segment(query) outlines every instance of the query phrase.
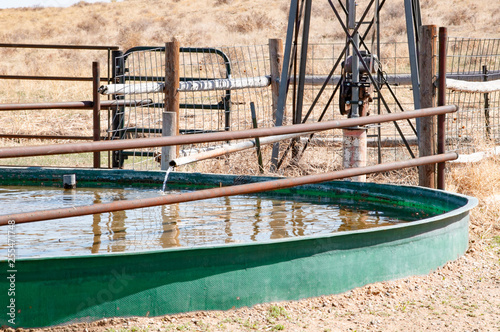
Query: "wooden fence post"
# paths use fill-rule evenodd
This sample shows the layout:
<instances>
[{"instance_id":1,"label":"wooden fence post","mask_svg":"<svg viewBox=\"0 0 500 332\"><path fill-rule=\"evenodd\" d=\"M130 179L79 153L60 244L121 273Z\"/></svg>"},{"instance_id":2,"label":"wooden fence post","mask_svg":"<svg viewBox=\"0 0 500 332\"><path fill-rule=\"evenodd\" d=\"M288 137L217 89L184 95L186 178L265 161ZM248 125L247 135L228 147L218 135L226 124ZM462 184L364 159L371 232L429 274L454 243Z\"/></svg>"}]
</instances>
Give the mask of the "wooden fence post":
<instances>
[{"instance_id":1,"label":"wooden fence post","mask_svg":"<svg viewBox=\"0 0 500 332\"><path fill-rule=\"evenodd\" d=\"M162 127L164 129L169 129L164 132L162 130L162 136L173 136L179 134L179 93L178 91L180 78L179 69L179 60L180 50L179 43L175 38L170 42L166 43L165 48L165 54L166 58L165 67L165 107L163 119L172 123L164 123ZM162 147L162 161L161 165L162 170L167 170L169 161L176 158L179 150L179 146L168 146L166 147Z\"/></svg>"},{"instance_id":2,"label":"wooden fence post","mask_svg":"<svg viewBox=\"0 0 500 332\"><path fill-rule=\"evenodd\" d=\"M419 62L420 90L421 108L436 107L436 91L435 84L437 73L437 27L434 25L426 25L421 27L420 32L420 47ZM436 154L437 150L437 124L436 117L423 117L420 122L421 126L419 140L419 153L420 157L432 155ZM419 166L419 185L425 187L436 188L436 166L432 164L430 165Z\"/></svg>"},{"instance_id":3,"label":"wooden fence post","mask_svg":"<svg viewBox=\"0 0 500 332\"><path fill-rule=\"evenodd\" d=\"M112 80L113 84L117 84L124 83L124 76L123 78L125 64L122 51L117 50L112 52ZM124 118L125 106L119 106L112 109L111 118L111 123L112 129L111 136L116 136L114 137L120 139L124 138L123 132L124 122ZM111 164L112 168L123 168L124 162L123 151L112 151L111 155L112 157ZM113 100L122 100L126 98L122 96L113 95Z\"/></svg>"},{"instance_id":4,"label":"wooden fence post","mask_svg":"<svg viewBox=\"0 0 500 332\"><path fill-rule=\"evenodd\" d=\"M100 84L100 69L99 62L93 62L92 66L93 82L93 141L100 141L100 107L101 109L100 100L100 95L98 91ZM93 152L93 168L100 168L100 164L101 160L100 156L100 152Z\"/></svg>"},{"instance_id":5,"label":"wooden fence post","mask_svg":"<svg viewBox=\"0 0 500 332\"><path fill-rule=\"evenodd\" d=\"M281 76L283 57L283 43L281 39L269 39L269 51L270 61L271 77L272 99L272 117L274 124L276 121L276 113L278 101L279 93L279 87L280 83L279 80Z\"/></svg>"}]
</instances>

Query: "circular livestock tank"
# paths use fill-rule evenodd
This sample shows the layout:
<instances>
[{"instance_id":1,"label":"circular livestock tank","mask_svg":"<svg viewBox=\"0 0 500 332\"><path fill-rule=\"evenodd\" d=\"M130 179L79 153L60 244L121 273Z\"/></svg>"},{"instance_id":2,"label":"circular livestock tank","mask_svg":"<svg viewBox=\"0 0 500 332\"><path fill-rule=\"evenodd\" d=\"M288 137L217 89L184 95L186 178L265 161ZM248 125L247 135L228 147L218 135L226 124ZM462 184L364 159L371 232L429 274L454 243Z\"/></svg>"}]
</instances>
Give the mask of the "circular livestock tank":
<instances>
[{"instance_id":1,"label":"circular livestock tank","mask_svg":"<svg viewBox=\"0 0 500 332\"><path fill-rule=\"evenodd\" d=\"M129 316L154 316L198 310L222 310L273 301L293 300L322 295L339 293L374 282L425 274L464 254L468 245L469 210L478 203L475 198L425 188L339 181L303 186L257 194L253 196L311 202L337 204L354 208L360 206L414 216L410 221L384 223L375 228L305 233L276 239L271 237L250 241L180 246L128 252L63 255L47 257L16 257L15 270L9 270L8 259L2 258L0 275L1 303L10 306L14 298L14 314L0 316L0 325L14 326L10 320L14 317L15 327L28 328L95 320L106 317ZM0 190L19 186L62 187L63 175L75 174L78 188L127 188L132 191L162 187L165 172L39 168L0 168ZM167 185L167 189L192 190L271 180L275 178L186 173L171 173ZM10 228L18 246L28 247L32 244L23 242L24 230L19 224ZM8 243L3 239L0 245L3 257L7 257ZM51 220L42 222L49 231L52 224ZM0 226L0 234L7 234L7 226ZM0 215L13 213L18 211L0 211ZM14 293L7 292L14 283Z\"/></svg>"}]
</instances>

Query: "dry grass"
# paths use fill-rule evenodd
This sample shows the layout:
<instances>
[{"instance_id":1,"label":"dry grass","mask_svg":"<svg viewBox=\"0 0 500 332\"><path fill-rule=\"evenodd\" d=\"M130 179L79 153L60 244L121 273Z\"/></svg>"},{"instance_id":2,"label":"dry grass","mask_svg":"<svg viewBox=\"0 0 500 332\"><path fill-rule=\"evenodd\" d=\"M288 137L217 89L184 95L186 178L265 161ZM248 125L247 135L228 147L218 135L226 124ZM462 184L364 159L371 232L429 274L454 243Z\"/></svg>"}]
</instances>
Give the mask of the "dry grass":
<instances>
[{"instance_id":1,"label":"dry grass","mask_svg":"<svg viewBox=\"0 0 500 332\"><path fill-rule=\"evenodd\" d=\"M468 195L484 198L485 199L496 194L500 194L500 172L498 172L500 161L500 157L490 157L479 162L463 164L452 167L449 172L449 189L453 191L462 193Z\"/></svg>"},{"instance_id":2,"label":"dry grass","mask_svg":"<svg viewBox=\"0 0 500 332\"><path fill-rule=\"evenodd\" d=\"M117 45L124 49L140 45L161 45L175 36L186 46L246 45L267 43L268 38L285 37L289 0L254 0L250 6L245 0L126 0L122 2L87 4L83 2L68 8L29 8L0 10L0 40L5 43L36 43ZM498 37L497 22L500 17L500 2L483 0L437 1L437 0L422 1L423 24L449 25L449 36ZM28 52L14 49L0 49L0 74L21 74L90 76L92 60L105 58L102 53L90 51L81 52L40 50ZM70 134L91 135L90 126L91 114L86 111L52 111L48 113L27 111L19 113L0 113L2 132L11 133ZM0 84L0 102L7 103L37 102L91 99L90 84L49 82L15 82L2 80ZM218 159L203 162L193 166L186 166L185 170L209 172L245 174L258 174L255 151L247 151ZM313 6L313 19L311 27L311 43L343 42L343 34L327 1L314 1ZM338 149L310 149L298 164L284 168L280 174L291 176L308 174L336 169L341 157ZM382 42L405 41L405 30L403 2L388 0L381 14ZM472 176L466 167L452 168L453 186L462 183L464 187L455 187L456 191L477 196L477 192L468 192L478 180L467 184L464 180ZM414 184L414 170L407 170L395 176L389 173L369 177L372 181ZM19 146L27 142L11 140L2 142L2 146ZM362 11L369 1L359 0L358 12ZM268 156L270 147L264 147L264 156ZM265 160L265 170L269 169L269 160ZM384 68L391 69L392 64L386 64ZM469 174L459 179L457 174Z\"/></svg>"},{"instance_id":3,"label":"dry grass","mask_svg":"<svg viewBox=\"0 0 500 332\"><path fill-rule=\"evenodd\" d=\"M160 46L176 36L183 46L210 46L266 44L269 38L285 38L289 0L255 0L250 2L243 0L126 0L122 2L87 4L83 2L68 8L35 8L0 10L0 42L6 43L85 44L116 45L125 50L138 45ZM480 203L471 213L471 247L486 253L489 246L500 238L500 158L496 157L474 164L448 166L447 190L477 197ZM423 23L449 26L449 36L499 38L498 23L500 19L500 1L482 0L421 0ZM64 51L0 49L0 74L19 74L91 76L91 61L106 58L102 53L87 51L76 52ZM15 113L0 112L1 133L55 134L91 136L91 111L54 111L47 112L28 111ZM84 100L91 100L90 83L28 82L0 80L0 103L17 103ZM336 170L341 164L341 153L338 147L321 148L312 146L298 163L286 163L277 175L298 176ZM255 150L250 150L181 167L178 171L259 175ZM311 28L311 43L342 42L344 36L326 0L313 2L314 19ZM382 13L382 42L402 42L406 41L403 1L388 0ZM22 164L87 167L92 165L91 153L59 157L45 156L20 160L11 159L1 164L18 165ZM368 176L368 181L415 186L418 176L415 168ZM0 140L0 147L44 144L48 142L16 140ZM429 292L433 304L436 298L444 303L449 301L452 293L445 292L440 296L433 288ZM270 146L264 146L263 151L265 167L264 175L276 175L268 172L270 164ZM301 317L310 316L310 312L318 311L307 302L301 304ZM431 319L428 312L419 311L417 323ZM359 307L368 312L374 311L369 301L363 300ZM462 272L458 270L452 279L454 284L463 279ZM343 321L335 312L324 321ZM355 321L351 307L347 307L345 316ZM402 63L383 63L388 71ZM360 8L366 6L367 0L359 0ZM103 165L107 163L106 153L102 153ZM425 282L424 287L435 287L433 283ZM415 292L406 298L414 302ZM398 53L402 56L408 51L404 48ZM378 327L366 324L365 330ZM402 319L412 321L406 313ZM486 260L475 259L481 264ZM446 321L452 316L444 316Z\"/></svg>"},{"instance_id":4,"label":"dry grass","mask_svg":"<svg viewBox=\"0 0 500 332\"><path fill-rule=\"evenodd\" d=\"M237 44L260 43L266 42L269 37L285 37L289 0L254 0L251 5L242 0L166 0L127 0L123 2L89 4L81 3L68 8L39 8L7 9L0 11L1 28L0 37L4 42L82 44L115 44L121 46L133 46L163 43L175 36L179 37L183 44L190 45L197 44L199 35L204 37L202 46ZM497 35L496 23L500 14L500 3L493 1L479 0L473 2L469 0L454 1L451 7L449 1L430 1L422 1L423 24L442 24L451 25L450 35L485 37ZM314 1L313 6L314 17L311 28L311 37L313 42L325 41L325 36L331 37L340 27L334 24L335 17L327 1ZM388 0L382 12L381 17L384 37L397 35L399 41L405 41L400 32L405 23L402 19L404 10L403 2ZM127 34L137 34L137 45L127 39ZM360 11L368 4L368 0L358 1ZM245 33L240 33L243 24Z\"/></svg>"},{"instance_id":5,"label":"dry grass","mask_svg":"<svg viewBox=\"0 0 500 332\"><path fill-rule=\"evenodd\" d=\"M472 196L478 198L479 203L477 207L471 211L471 215L472 231L480 241L490 241L491 237L500 235L500 172L497 171L500 167L500 157L496 156L485 159L477 163L471 163L455 166L450 168L447 183L447 189L450 191Z\"/></svg>"},{"instance_id":6,"label":"dry grass","mask_svg":"<svg viewBox=\"0 0 500 332\"><path fill-rule=\"evenodd\" d=\"M117 45L124 49L140 45L160 45L176 36L183 46L208 46L265 44L269 38L285 37L289 0L254 0L250 6L245 0L127 0L121 2L87 4L82 2L67 8L28 8L0 10L0 40L4 43L89 44ZM29 51L22 49L0 49L0 74L91 76L91 61L102 58L101 69L105 70L106 53L87 51L61 51L43 50ZM428 0L422 2L423 24L451 24L449 35L485 37L498 37L497 22L500 16L500 1L476 0L444 1ZM0 80L0 103L16 103L81 100L91 100L90 83L24 82ZM45 115L41 112L17 113L0 113L3 132L18 133L29 131L66 133L76 129L81 135L90 135L89 112L76 113L70 116L59 113ZM343 42L343 34L328 1L313 1L313 18L311 26L311 43ZM402 1L388 0L381 13L382 41L405 41L404 7ZM390 71L403 64L397 63L384 63L384 69ZM358 12L362 12L369 0L359 0ZM403 47L397 51L401 57L408 51ZM462 18L475 16L472 27L470 20ZM57 119L66 120L65 124L56 123Z\"/></svg>"}]
</instances>

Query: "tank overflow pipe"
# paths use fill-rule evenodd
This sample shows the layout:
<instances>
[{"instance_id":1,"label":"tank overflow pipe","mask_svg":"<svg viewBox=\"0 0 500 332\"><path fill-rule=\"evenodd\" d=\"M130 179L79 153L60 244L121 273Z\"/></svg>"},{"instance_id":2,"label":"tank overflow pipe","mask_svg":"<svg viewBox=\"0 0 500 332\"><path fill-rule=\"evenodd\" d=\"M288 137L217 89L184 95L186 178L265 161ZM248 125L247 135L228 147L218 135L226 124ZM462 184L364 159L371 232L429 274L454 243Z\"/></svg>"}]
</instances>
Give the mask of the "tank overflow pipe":
<instances>
[{"instance_id":1,"label":"tank overflow pipe","mask_svg":"<svg viewBox=\"0 0 500 332\"><path fill-rule=\"evenodd\" d=\"M200 161L224 155L249 149L256 147L256 140L251 140L234 144L228 144L218 148L192 155L177 158L170 161L169 166L176 167ZM261 145L268 144L272 144L284 140L299 137L297 136L308 135L313 132L308 132L306 133L294 134L273 136L265 137L259 140Z\"/></svg>"},{"instance_id":2,"label":"tank overflow pipe","mask_svg":"<svg viewBox=\"0 0 500 332\"><path fill-rule=\"evenodd\" d=\"M298 124L294 125L234 131L162 137L104 141L96 142L47 145L22 147L6 148L0 149L0 158L25 157L32 156L65 154L121 150L143 148L201 143L242 139L318 131L349 127L354 127L377 123L388 122L407 119L432 116L449 113L456 112L459 108L453 104L445 106L395 113L337 120L314 123Z\"/></svg>"},{"instance_id":3,"label":"tank overflow pipe","mask_svg":"<svg viewBox=\"0 0 500 332\"><path fill-rule=\"evenodd\" d=\"M199 191L132 200L127 200L96 204L92 205L15 214L4 215L0 216L0 225L6 225L13 221L17 224L95 214L164 205L208 199L213 198L256 193L261 192L289 188L301 185L312 184L379 172L383 172L454 160L458 158L458 154L454 152L418 158L409 160L382 164L357 168L353 168L321 174L291 178L287 178L269 181L200 190Z\"/></svg>"}]
</instances>

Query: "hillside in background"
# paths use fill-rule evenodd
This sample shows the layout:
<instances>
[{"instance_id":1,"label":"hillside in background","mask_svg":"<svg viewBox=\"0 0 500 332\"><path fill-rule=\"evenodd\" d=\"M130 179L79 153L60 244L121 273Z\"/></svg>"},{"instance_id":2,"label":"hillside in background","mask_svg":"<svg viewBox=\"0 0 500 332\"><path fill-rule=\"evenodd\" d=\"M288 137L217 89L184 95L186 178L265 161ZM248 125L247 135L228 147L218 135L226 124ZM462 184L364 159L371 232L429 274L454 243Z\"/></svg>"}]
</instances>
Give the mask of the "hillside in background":
<instances>
[{"instance_id":1,"label":"hillside in background","mask_svg":"<svg viewBox=\"0 0 500 332\"><path fill-rule=\"evenodd\" d=\"M186 46L211 46L261 44L267 43L268 38L285 38L289 0L126 0L122 2L87 4L82 2L68 8L25 8L0 10L0 43L37 43L118 45L125 49L139 45L161 45L175 36ZM462 37L500 37L500 1L482 0L421 0L423 24L433 24L449 27L449 36ZM313 5L313 18L311 38L313 42L329 42L342 40L343 33L337 24L327 0L314 0ZM387 0L381 16L382 28L382 40L386 42L406 41L403 0ZM359 0L359 7L363 8L368 0Z\"/></svg>"},{"instance_id":2,"label":"hillside in background","mask_svg":"<svg viewBox=\"0 0 500 332\"><path fill-rule=\"evenodd\" d=\"M317 331L377 330L384 331L500 331L500 289L499 284L500 260L500 160L498 156L476 163L450 164L446 189L479 198L479 206L472 210L469 248L465 256L427 275L373 284L346 293L296 301L260 305L235 310L186 313L161 317L120 318L106 319L97 322L45 328L42 332L91 331L179 331L183 330L238 331L254 330ZM88 4L83 2L67 8L25 8L0 10L0 43L20 43L95 45L117 45L123 50L140 45L161 46L175 36L183 46L266 45L269 38L285 38L289 0L125 0L121 2ZM423 23L448 27L449 37L500 38L500 0L421 0ZM107 51L44 50L0 48L0 75L39 75L92 76L92 61L100 60L102 73L106 74ZM0 112L1 134L64 135L92 136L92 110L23 111L17 112ZM0 80L0 103L20 103L92 100L92 82L9 80ZM293 176L329 172L341 164L340 149L335 146L326 148L311 145L299 164L288 167L283 175ZM254 150L248 151L198 163L187 171L206 173L259 174ZM313 0L312 43L343 42L344 35L336 21L327 0ZM406 42L403 0L388 0L381 14L383 42ZM51 156L2 160L3 165L49 165L61 167L93 167L92 154L76 154L59 158ZM415 169L374 175L369 181L414 184L418 177ZM44 144L48 141L18 139L1 139L0 148ZM107 129L106 112L102 112L101 130ZM401 87L402 95L412 96L409 87ZM367 0L358 0L360 7L366 6ZM464 117L465 125L477 128ZM263 156L271 157L270 150L264 150ZM137 166L145 160L138 159ZM273 314L279 308L279 315Z\"/></svg>"}]
</instances>

